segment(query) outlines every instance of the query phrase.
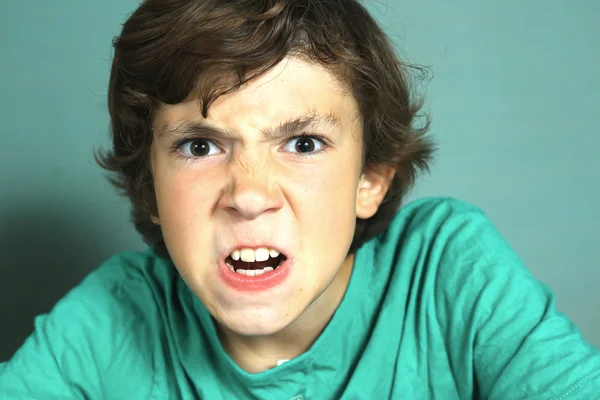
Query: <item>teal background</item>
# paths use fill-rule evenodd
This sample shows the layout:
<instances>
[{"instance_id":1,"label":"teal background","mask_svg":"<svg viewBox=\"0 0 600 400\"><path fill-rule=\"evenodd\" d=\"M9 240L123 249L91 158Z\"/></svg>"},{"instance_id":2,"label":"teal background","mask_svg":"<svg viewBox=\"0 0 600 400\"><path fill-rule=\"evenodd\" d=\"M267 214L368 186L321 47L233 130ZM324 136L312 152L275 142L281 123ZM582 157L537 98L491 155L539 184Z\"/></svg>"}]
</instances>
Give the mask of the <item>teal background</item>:
<instances>
[{"instance_id":1,"label":"teal background","mask_svg":"<svg viewBox=\"0 0 600 400\"><path fill-rule=\"evenodd\" d=\"M580 0L576 2L531 0L525 1L423 0L419 2L390 1L366 2L404 55L414 62L429 65L435 76L427 87L427 106L433 120L432 131L441 148L430 175L423 179L411 196L449 195L473 202L483 208L522 257L533 274L556 291L559 308L573 320L590 342L600 347L600 258L598 247L600 216L600 160L600 134L596 120L600 114L600 2ZM119 250L144 248L129 221L128 204L114 192L93 160L93 148L108 144L108 116L105 104L112 39L137 3L131 0L60 0L49 2L22 0L3 3L0 21L0 360L7 360L33 328L33 316L46 311L93 268Z\"/></svg>"}]
</instances>

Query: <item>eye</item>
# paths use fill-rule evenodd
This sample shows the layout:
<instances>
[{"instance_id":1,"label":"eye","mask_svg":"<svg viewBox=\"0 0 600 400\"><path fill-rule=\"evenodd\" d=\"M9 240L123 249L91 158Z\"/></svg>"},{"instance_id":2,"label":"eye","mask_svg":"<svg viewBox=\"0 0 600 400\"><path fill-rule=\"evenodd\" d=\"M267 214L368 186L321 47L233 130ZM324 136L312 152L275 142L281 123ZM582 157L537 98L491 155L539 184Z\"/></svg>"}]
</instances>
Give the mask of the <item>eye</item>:
<instances>
[{"instance_id":1,"label":"eye","mask_svg":"<svg viewBox=\"0 0 600 400\"><path fill-rule=\"evenodd\" d=\"M219 154L221 151L218 146L211 141L206 139L192 139L194 140L189 140L180 145L178 149L182 154L188 157L205 157L217 154Z\"/></svg>"},{"instance_id":2,"label":"eye","mask_svg":"<svg viewBox=\"0 0 600 400\"><path fill-rule=\"evenodd\" d=\"M302 154L313 153L317 152L322 149L325 145L324 141L315 137L306 135L294 138L287 142L284 148L284 151L294 153L298 153Z\"/></svg>"}]
</instances>

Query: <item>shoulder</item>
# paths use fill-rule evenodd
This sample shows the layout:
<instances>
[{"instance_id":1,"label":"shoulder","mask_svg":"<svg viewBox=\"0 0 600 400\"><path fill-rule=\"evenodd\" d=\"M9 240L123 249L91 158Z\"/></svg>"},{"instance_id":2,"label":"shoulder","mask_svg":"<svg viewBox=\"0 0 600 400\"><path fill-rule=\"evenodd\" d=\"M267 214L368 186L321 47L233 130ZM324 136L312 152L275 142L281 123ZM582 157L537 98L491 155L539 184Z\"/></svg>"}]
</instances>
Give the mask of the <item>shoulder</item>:
<instances>
[{"instance_id":1,"label":"shoulder","mask_svg":"<svg viewBox=\"0 0 600 400\"><path fill-rule=\"evenodd\" d=\"M500 288L509 281L525 286L535 284L531 275L525 268L519 257L495 226L480 208L467 202L451 198L423 198L410 203L401 208L385 233L379 237L376 245L382 254L393 254L396 269L410 270L420 276L427 277L426 281L430 284L437 300L455 297L457 292L464 293L468 297L489 286L490 282Z\"/></svg>"},{"instance_id":2,"label":"shoulder","mask_svg":"<svg viewBox=\"0 0 600 400\"><path fill-rule=\"evenodd\" d=\"M483 211L478 207L468 202L450 197L425 197L413 201L406 204L399 208L393 221L390 226L393 227L398 225L410 228L423 230L430 229L451 223L455 223L461 220L469 220L481 218L485 218Z\"/></svg>"},{"instance_id":3,"label":"shoulder","mask_svg":"<svg viewBox=\"0 0 600 400\"><path fill-rule=\"evenodd\" d=\"M57 303L48 315L44 316L47 325L78 325L78 329L72 334L81 337L87 333L96 334L99 340L105 339L111 345L116 344L117 336L126 335L154 323L153 319L156 314L154 310L157 306L153 294L155 287L166 284L171 275L168 261L157 257L151 250L140 252L124 252L116 254L103 263ZM161 277L161 270L165 271ZM99 335L106 334L104 338Z\"/></svg>"},{"instance_id":4,"label":"shoulder","mask_svg":"<svg viewBox=\"0 0 600 400\"><path fill-rule=\"evenodd\" d=\"M148 249L149 250L138 252L131 251L118 253L107 260L85 278L82 282L75 290L76 292L95 291L103 292L108 295L121 298L134 291L134 293L147 289L149 285L155 284L172 279L174 271L170 261L164 259L157 256L152 250Z\"/></svg>"},{"instance_id":5,"label":"shoulder","mask_svg":"<svg viewBox=\"0 0 600 400\"><path fill-rule=\"evenodd\" d=\"M409 203L401 207L380 240L384 244L389 245L404 246L414 244L418 245L421 251L433 251L445 259L466 257L482 250L509 251L508 245L494 225L480 208L470 203L450 197L427 197Z\"/></svg>"},{"instance_id":6,"label":"shoulder","mask_svg":"<svg viewBox=\"0 0 600 400\"><path fill-rule=\"evenodd\" d=\"M451 320L456 313L471 313L469 317L461 314L459 321L469 320L475 324L475 316L485 321L498 308L498 304L526 302L528 296L537 299L539 307L536 315L541 313L547 303L553 301L551 293L546 286L537 281L526 268L521 259L483 211L470 203L451 198L425 198L409 204L399 211L390 228L395 231L389 239L396 239L397 252L404 255L405 260L410 259L412 266L431 290L425 292L435 304L437 317L442 322Z\"/></svg>"},{"instance_id":7,"label":"shoulder","mask_svg":"<svg viewBox=\"0 0 600 400\"><path fill-rule=\"evenodd\" d=\"M121 252L109 258L59 301L40 326L44 328L48 340L53 340L53 353L62 355L60 368L76 378L88 374L85 370L96 371L97 383L105 393L110 393L113 388L129 388L130 392L148 398L154 387L164 332L164 322L160 312L162 306L157 299L156 293L162 291L163 287L170 284L169 279L173 274L168 261L158 257L150 250L139 252ZM136 371L133 375L129 371Z\"/></svg>"},{"instance_id":8,"label":"shoulder","mask_svg":"<svg viewBox=\"0 0 600 400\"><path fill-rule=\"evenodd\" d=\"M154 294L162 284L167 284L169 274L165 272L162 277L160 270L169 271L169 263L157 257L150 251L121 253L111 257L60 300L49 312L36 318L34 331L7 365L0 367L0 372L14 378L20 385L1 389L12 390L16 393L54 393L43 398L65 397L55 393L79 392L85 397L110 396L112 388L126 389L135 398L149 398L154 389L156 372L161 340L161 320Z\"/></svg>"},{"instance_id":9,"label":"shoulder","mask_svg":"<svg viewBox=\"0 0 600 400\"><path fill-rule=\"evenodd\" d=\"M108 259L104 262L84 280L84 284L86 281L99 282L121 282L125 284L135 284L143 281L143 277L152 273L158 268L166 268L171 265L169 261L158 256L150 249L143 251L128 251L118 253Z\"/></svg>"},{"instance_id":10,"label":"shoulder","mask_svg":"<svg viewBox=\"0 0 600 400\"><path fill-rule=\"evenodd\" d=\"M96 310L111 314L115 317L143 318L142 310L152 306L152 286L160 285L170 278L170 269L167 261L158 257L150 250L139 252L122 252L114 255L85 277L83 281L75 287L64 297L57 304L52 311L51 315L63 309L85 309L92 307Z\"/></svg>"}]
</instances>

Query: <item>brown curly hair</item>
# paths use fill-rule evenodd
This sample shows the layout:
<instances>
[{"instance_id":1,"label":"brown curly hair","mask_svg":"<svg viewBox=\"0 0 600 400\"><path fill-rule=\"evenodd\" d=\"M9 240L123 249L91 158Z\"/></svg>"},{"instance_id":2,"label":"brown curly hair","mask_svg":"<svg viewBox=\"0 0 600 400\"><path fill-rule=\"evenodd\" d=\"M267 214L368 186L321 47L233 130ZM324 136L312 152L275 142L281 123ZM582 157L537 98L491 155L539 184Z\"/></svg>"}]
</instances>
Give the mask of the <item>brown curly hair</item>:
<instances>
[{"instance_id":1,"label":"brown curly hair","mask_svg":"<svg viewBox=\"0 0 600 400\"><path fill-rule=\"evenodd\" d=\"M113 173L109 180L131 200L133 223L146 242L161 256L169 257L160 227L151 222L150 216L157 215L157 209L150 162L150 150L153 138L152 122L153 112L163 104L176 104L193 95L198 97L204 117L213 101L220 95L234 91L247 82L275 66L287 56L298 56L331 69L357 99L363 123L363 168L375 168L379 165L392 165L397 172L382 205L374 216L365 220L358 219L350 252L354 252L366 241L384 230L392 219L419 172L426 169L435 147L426 135L429 123L427 116L416 126L422 102L414 92L415 84L426 75L427 70L401 61L386 35L364 7L357 0L145 0L124 23L120 36L113 40L114 52L108 94L108 106L111 120L112 148L96 153L98 164Z\"/></svg>"}]
</instances>

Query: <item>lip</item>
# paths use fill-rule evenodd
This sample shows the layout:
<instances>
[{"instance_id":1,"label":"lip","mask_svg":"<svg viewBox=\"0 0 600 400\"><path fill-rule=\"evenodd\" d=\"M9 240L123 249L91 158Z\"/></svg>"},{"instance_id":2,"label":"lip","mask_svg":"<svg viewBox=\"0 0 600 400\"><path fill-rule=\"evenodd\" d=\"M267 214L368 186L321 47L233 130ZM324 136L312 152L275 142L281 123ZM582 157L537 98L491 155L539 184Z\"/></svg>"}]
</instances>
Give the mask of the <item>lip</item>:
<instances>
[{"instance_id":1,"label":"lip","mask_svg":"<svg viewBox=\"0 0 600 400\"><path fill-rule=\"evenodd\" d=\"M239 291L264 291L275 287L283 283L288 276L293 264L292 259L288 258L276 269L258 276L250 276L242 275L231 270L223 260L218 267L219 274L225 283L232 288Z\"/></svg>"}]
</instances>

